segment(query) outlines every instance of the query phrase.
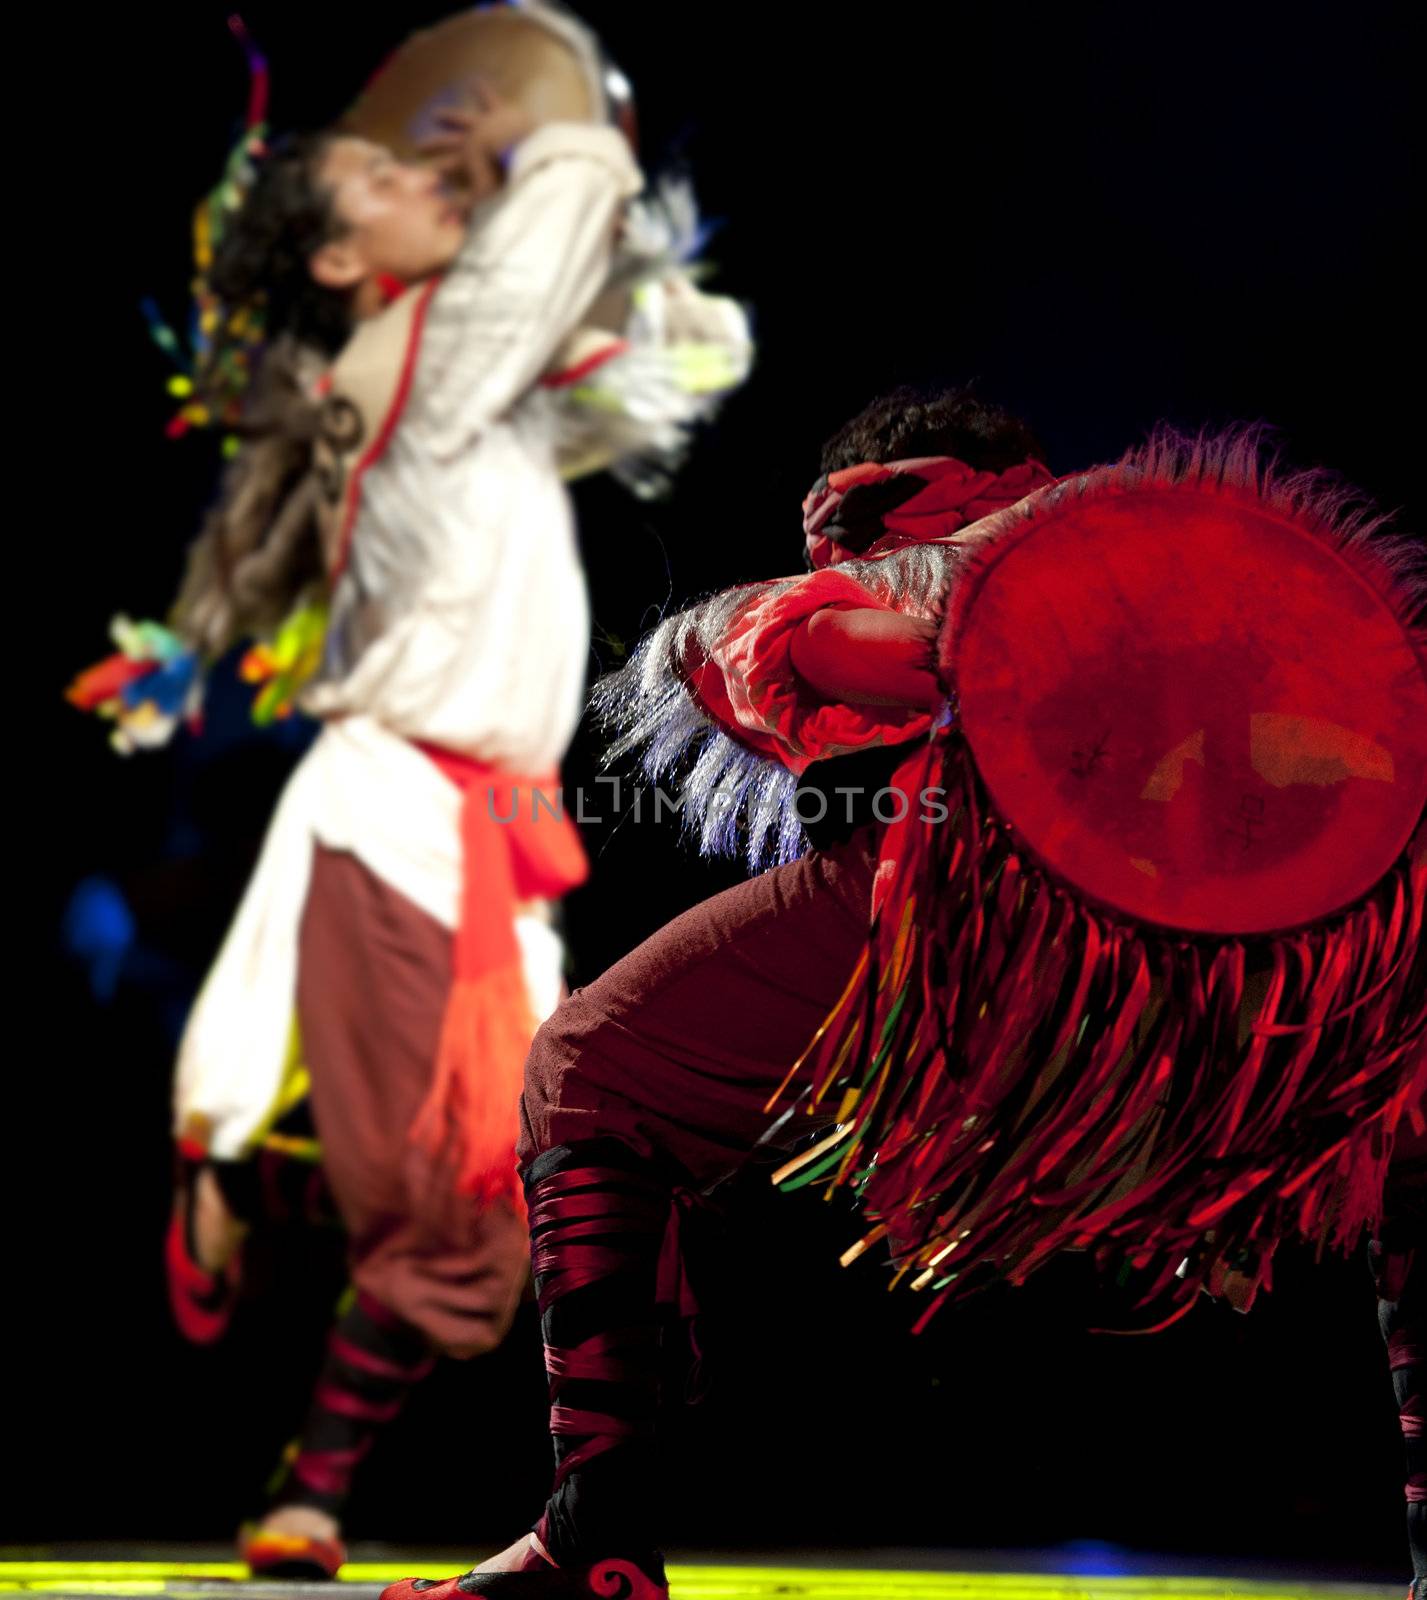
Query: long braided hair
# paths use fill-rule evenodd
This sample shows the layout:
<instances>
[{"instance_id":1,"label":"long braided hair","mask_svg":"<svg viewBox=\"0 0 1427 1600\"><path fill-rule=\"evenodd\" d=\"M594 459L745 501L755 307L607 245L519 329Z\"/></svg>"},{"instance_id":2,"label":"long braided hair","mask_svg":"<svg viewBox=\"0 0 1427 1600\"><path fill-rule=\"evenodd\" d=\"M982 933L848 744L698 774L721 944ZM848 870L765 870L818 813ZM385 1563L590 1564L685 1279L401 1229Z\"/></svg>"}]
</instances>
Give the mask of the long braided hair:
<instances>
[{"instance_id":1,"label":"long braided hair","mask_svg":"<svg viewBox=\"0 0 1427 1600\"><path fill-rule=\"evenodd\" d=\"M294 136L270 146L258 161L254 180L238 209L227 220L207 278L219 308L212 342L197 378L199 392L214 411L237 411L231 429L241 443L190 553L171 619L174 629L206 658L214 659L244 637L274 628L322 573L315 516L317 497L312 471L317 409L309 397L311 384L352 332L348 296L316 283L308 269L312 254L340 231L330 196L317 175L333 135L317 133ZM248 387L239 397L233 393L229 360L234 328L260 317L265 339Z\"/></svg>"}]
</instances>

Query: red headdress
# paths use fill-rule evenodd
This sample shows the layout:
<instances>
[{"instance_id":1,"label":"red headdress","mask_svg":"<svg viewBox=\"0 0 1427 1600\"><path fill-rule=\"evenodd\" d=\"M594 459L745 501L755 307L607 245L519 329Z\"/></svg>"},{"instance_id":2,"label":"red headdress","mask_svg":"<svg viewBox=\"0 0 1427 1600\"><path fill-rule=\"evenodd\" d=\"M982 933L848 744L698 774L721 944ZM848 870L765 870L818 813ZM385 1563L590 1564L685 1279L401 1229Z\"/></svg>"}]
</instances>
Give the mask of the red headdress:
<instances>
[{"instance_id":1,"label":"red headdress","mask_svg":"<svg viewBox=\"0 0 1427 1600\"><path fill-rule=\"evenodd\" d=\"M976 469L952 457L927 457L858 465L820 476L803 502L804 532L810 566L821 568L855 558L880 556L915 543L946 539L963 527L1010 506L1056 479L1040 462L1030 460L1000 472Z\"/></svg>"}]
</instances>

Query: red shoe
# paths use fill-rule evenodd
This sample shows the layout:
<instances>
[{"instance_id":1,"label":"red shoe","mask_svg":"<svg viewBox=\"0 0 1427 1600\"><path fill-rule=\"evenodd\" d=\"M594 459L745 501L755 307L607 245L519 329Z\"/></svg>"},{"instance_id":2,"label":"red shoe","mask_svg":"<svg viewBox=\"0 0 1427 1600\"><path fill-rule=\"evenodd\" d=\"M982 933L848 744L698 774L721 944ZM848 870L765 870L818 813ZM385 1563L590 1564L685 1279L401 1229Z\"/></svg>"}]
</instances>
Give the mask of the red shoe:
<instances>
[{"instance_id":1,"label":"red shoe","mask_svg":"<svg viewBox=\"0 0 1427 1600\"><path fill-rule=\"evenodd\" d=\"M204 1270L190 1255L187 1240L187 1192L181 1190L176 1200L165 1243L166 1274L170 1307L175 1320L184 1337L196 1344L207 1345L220 1339L229 1326L236 1303L241 1274L239 1257L235 1255L220 1274L212 1274Z\"/></svg>"},{"instance_id":2,"label":"red shoe","mask_svg":"<svg viewBox=\"0 0 1427 1600\"><path fill-rule=\"evenodd\" d=\"M239 1554L253 1578L296 1579L311 1581L333 1580L347 1558L346 1547L340 1539L323 1539L255 1528L245 1528L239 1537Z\"/></svg>"},{"instance_id":3,"label":"red shoe","mask_svg":"<svg viewBox=\"0 0 1427 1600\"><path fill-rule=\"evenodd\" d=\"M533 1544L520 1569L497 1572L472 1572L442 1581L406 1579L383 1590L380 1600L459 1600L466 1596L486 1596L496 1600L604 1600L669 1600L670 1591L661 1574L657 1581L634 1562L610 1558L583 1567L559 1568Z\"/></svg>"}]
</instances>

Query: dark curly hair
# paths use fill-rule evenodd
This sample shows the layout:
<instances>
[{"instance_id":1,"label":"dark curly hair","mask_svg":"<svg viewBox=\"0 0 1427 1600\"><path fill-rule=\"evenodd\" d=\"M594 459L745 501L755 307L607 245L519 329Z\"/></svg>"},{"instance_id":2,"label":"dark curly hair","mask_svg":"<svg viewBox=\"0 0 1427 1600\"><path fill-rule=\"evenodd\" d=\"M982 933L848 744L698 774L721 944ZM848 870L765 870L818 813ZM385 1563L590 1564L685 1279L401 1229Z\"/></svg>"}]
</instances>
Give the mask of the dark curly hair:
<instances>
[{"instance_id":1,"label":"dark curly hair","mask_svg":"<svg viewBox=\"0 0 1427 1600\"><path fill-rule=\"evenodd\" d=\"M352 332L348 294L319 285L309 271L309 259L324 244L341 235L330 192L320 182L317 174L334 135L324 132L292 135L274 143L257 163L256 176L238 211L228 221L209 273L209 284L229 315L244 307L262 305L265 332L269 339L284 335L329 355L336 354Z\"/></svg>"},{"instance_id":2,"label":"dark curly hair","mask_svg":"<svg viewBox=\"0 0 1427 1600\"><path fill-rule=\"evenodd\" d=\"M1002 471L1031 459L1045 463L1045 451L1027 425L1001 406L979 398L969 385L955 388L925 389L905 386L879 397L835 433L822 448L821 469L826 474L863 463L933 456L951 456L981 471Z\"/></svg>"}]
</instances>

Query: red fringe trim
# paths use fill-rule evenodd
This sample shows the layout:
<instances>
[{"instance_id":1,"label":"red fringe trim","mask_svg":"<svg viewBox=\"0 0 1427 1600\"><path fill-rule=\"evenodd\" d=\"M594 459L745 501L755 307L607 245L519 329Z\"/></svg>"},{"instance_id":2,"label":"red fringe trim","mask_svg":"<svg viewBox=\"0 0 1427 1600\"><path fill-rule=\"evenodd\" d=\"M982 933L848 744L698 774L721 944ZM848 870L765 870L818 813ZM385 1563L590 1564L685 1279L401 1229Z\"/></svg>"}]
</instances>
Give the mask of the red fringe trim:
<instances>
[{"instance_id":1,"label":"red fringe trim","mask_svg":"<svg viewBox=\"0 0 1427 1600\"><path fill-rule=\"evenodd\" d=\"M778 1174L855 1189L873 1229L847 1259L887 1235L898 1272L934 1295L920 1327L944 1301L999 1276L1019 1284L1060 1250L1075 1249L1149 1273L1145 1301L1184 1302L1233 1273L1253 1296L1280 1242L1349 1250L1377 1219L1395 1131L1427 1102L1427 830L1362 902L1328 924L1242 941L1187 937L1116 922L1046 879L989 809L962 740L952 735L918 754L895 780L910 795L940 783L952 815L930 826L913 817L887 834L888 877L863 969L784 1086L812 1108L835 1095L841 1129Z\"/></svg>"}]
</instances>

